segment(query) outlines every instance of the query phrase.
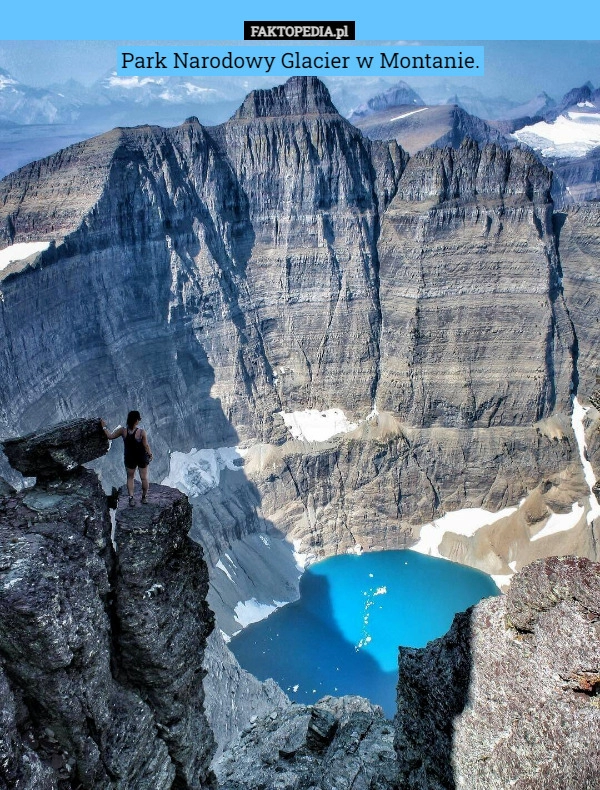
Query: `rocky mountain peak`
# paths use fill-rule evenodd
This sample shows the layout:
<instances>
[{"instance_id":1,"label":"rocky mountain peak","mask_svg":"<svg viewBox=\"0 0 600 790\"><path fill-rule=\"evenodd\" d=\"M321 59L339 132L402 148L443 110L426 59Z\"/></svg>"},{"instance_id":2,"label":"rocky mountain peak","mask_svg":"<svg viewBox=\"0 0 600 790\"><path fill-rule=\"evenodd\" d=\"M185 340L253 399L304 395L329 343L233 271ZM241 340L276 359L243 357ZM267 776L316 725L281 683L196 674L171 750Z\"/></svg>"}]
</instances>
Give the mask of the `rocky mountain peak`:
<instances>
[{"instance_id":1,"label":"rocky mountain peak","mask_svg":"<svg viewBox=\"0 0 600 790\"><path fill-rule=\"evenodd\" d=\"M263 117L274 117L304 115L338 115L338 111L333 104L327 87L316 76L307 77L292 77L285 84L266 90L254 90L246 98L234 116L235 119L249 119Z\"/></svg>"},{"instance_id":2,"label":"rocky mountain peak","mask_svg":"<svg viewBox=\"0 0 600 790\"><path fill-rule=\"evenodd\" d=\"M593 88L592 84L588 82L581 86L572 89L565 94L557 106L551 108L545 115L545 119L550 122L554 120L561 114L570 108L578 104L592 100Z\"/></svg>"},{"instance_id":3,"label":"rocky mountain peak","mask_svg":"<svg viewBox=\"0 0 600 790\"><path fill-rule=\"evenodd\" d=\"M409 105L420 106L424 106L424 102L420 95L413 90L405 81L399 81L398 83L386 91L378 94L356 108L350 117L350 120L362 118L392 107L397 107Z\"/></svg>"}]
</instances>

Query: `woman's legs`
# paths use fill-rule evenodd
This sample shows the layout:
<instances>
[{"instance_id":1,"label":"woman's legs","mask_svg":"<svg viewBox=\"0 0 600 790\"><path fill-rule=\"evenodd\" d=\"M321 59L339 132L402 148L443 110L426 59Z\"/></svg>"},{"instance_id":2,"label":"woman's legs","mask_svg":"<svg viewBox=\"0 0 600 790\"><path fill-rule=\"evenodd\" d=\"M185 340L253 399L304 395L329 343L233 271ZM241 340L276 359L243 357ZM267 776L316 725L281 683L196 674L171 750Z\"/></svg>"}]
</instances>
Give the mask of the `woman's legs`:
<instances>
[{"instance_id":1,"label":"woman's legs","mask_svg":"<svg viewBox=\"0 0 600 790\"><path fill-rule=\"evenodd\" d=\"M132 497L134 493L134 481L135 469L130 469L126 467L127 477L127 486L128 492L130 497Z\"/></svg>"},{"instance_id":2,"label":"woman's legs","mask_svg":"<svg viewBox=\"0 0 600 790\"><path fill-rule=\"evenodd\" d=\"M139 468L139 472L142 485L142 494L144 500L147 495L149 486L148 475L148 467L143 468Z\"/></svg>"}]
</instances>

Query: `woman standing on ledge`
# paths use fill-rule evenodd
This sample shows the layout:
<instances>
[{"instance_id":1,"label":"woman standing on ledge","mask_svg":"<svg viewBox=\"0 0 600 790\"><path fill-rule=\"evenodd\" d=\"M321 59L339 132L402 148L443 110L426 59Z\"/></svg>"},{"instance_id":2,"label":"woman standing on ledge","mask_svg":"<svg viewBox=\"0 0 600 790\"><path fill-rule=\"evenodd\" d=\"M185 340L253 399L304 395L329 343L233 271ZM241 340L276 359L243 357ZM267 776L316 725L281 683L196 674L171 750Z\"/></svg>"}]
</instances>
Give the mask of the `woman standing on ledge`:
<instances>
[{"instance_id":1,"label":"woman standing on ledge","mask_svg":"<svg viewBox=\"0 0 600 790\"><path fill-rule=\"evenodd\" d=\"M124 458L127 475L127 487L129 495L129 505L134 507L134 479L136 468L138 468L142 486L142 503L146 503L149 485L148 476L148 465L153 456L147 441L146 431L139 426L141 419L140 411L129 411L127 418L127 427L118 426L112 433L108 431L105 422L101 420L102 427L106 433L106 437L111 440L121 436L124 441Z\"/></svg>"}]
</instances>

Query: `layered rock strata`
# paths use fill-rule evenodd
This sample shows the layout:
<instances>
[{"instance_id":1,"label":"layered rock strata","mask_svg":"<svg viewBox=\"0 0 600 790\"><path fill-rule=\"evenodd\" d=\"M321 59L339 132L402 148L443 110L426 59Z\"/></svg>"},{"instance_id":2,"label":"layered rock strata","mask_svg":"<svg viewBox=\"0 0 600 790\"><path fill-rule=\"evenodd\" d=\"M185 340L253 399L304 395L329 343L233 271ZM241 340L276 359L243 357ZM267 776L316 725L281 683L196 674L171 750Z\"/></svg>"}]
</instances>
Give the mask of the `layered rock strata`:
<instances>
[{"instance_id":1,"label":"layered rock strata","mask_svg":"<svg viewBox=\"0 0 600 790\"><path fill-rule=\"evenodd\" d=\"M468 611L457 615L448 634L419 650L401 648L398 711L395 723L400 787L429 790L462 787L479 790L575 788L593 790L600 780L600 709L598 705L600 682L600 565L581 558L557 557L535 561L514 578L508 595L484 600Z\"/></svg>"},{"instance_id":2,"label":"layered rock strata","mask_svg":"<svg viewBox=\"0 0 600 790\"><path fill-rule=\"evenodd\" d=\"M596 377L600 372L600 362L597 351L600 340L600 311L598 298L600 294L600 205L596 203L584 203L570 208L555 216L555 223L560 234L561 263L564 292L577 340L578 378L579 392L590 394L596 384Z\"/></svg>"}]
</instances>

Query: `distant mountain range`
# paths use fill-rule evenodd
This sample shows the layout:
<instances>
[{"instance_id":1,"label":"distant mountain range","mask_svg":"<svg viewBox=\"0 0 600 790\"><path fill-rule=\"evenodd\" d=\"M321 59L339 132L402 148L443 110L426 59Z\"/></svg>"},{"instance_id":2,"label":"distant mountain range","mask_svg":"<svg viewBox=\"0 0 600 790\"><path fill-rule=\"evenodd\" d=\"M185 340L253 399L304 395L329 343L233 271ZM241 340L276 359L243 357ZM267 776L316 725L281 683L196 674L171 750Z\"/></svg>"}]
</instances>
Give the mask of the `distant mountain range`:
<instances>
[{"instance_id":1,"label":"distant mountain range","mask_svg":"<svg viewBox=\"0 0 600 790\"><path fill-rule=\"evenodd\" d=\"M467 136L481 144L496 142L507 148L518 144L527 146L556 173L555 199L568 201L571 193L580 199L598 199L597 177L600 140L600 90L589 83L571 90L557 102L544 91L521 104L505 97L488 97L472 87L443 82L435 86L423 86L418 93L403 80L391 85L380 77L354 79L340 76L326 81L332 100L338 110L372 139L396 139L411 155L429 145L458 147ZM143 76L124 77L111 70L89 87L72 80L42 88L28 86L0 68L0 176L60 148L115 127L154 124L167 127L178 126L186 117L197 116L205 127L218 124L230 118L251 85L246 77L211 78ZM252 81L252 87L271 87L273 80L262 78Z\"/></svg>"}]
</instances>

